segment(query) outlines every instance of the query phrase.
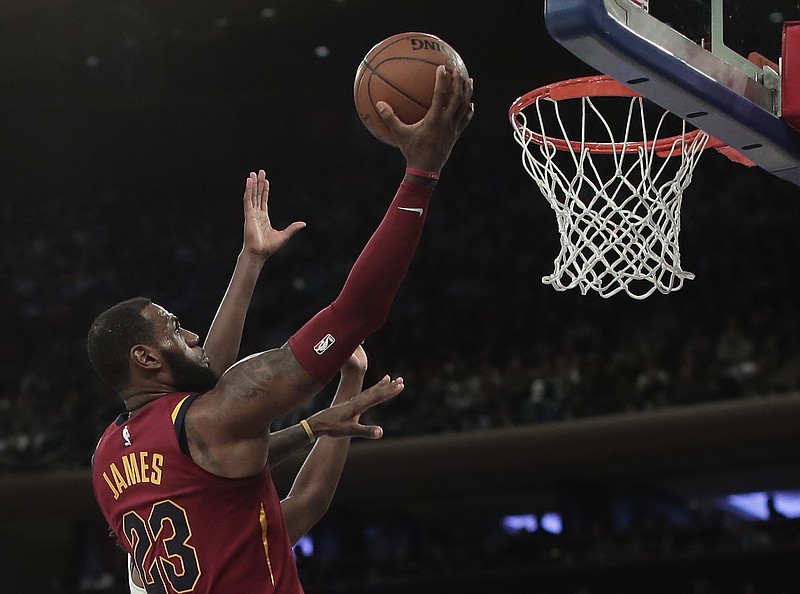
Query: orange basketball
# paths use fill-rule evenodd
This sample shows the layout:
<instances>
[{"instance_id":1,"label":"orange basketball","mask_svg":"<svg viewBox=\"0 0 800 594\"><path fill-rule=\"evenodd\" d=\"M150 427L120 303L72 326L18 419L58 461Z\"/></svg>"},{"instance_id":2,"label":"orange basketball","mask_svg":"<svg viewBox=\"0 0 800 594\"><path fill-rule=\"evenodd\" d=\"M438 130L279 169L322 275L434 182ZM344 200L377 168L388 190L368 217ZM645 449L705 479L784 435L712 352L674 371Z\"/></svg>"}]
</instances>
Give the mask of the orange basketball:
<instances>
[{"instance_id":1,"label":"orange basketball","mask_svg":"<svg viewBox=\"0 0 800 594\"><path fill-rule=\"evenodd\" d=\"M436 68L443 63L451 71L455 69L466 79L468 74L462 58L451 46L437 36L425 33L408 32L392 36L375 45L362 60L357 70L354 83L354 100L359 117L370 132L380 140L392 146L396 145L392 135L381 119L375 108L377 101L385 101L390 105L400 120L407 124L413 124L422 119L430 106L433 95Z\"/></svg>"}]
</instances>

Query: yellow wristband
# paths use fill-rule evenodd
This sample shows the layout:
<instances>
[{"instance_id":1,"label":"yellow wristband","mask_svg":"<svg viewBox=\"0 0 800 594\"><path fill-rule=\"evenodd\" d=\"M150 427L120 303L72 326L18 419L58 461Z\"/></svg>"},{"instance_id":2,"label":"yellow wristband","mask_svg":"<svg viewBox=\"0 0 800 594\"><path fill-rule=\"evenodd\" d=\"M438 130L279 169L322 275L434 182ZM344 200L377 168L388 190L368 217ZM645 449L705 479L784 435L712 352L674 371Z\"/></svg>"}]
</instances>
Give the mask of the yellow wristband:
<instances>
[{"instance_id":1,"label":"yellow wristband","mask_svg":"<svg viewBox=\"0 0 800 594\"><path fill-rule=\"evenodd\" d=\"M315 443L316 438L307 420L303 419L300 422L308 437L310 443Z\"/></svg>"}]
</instances>

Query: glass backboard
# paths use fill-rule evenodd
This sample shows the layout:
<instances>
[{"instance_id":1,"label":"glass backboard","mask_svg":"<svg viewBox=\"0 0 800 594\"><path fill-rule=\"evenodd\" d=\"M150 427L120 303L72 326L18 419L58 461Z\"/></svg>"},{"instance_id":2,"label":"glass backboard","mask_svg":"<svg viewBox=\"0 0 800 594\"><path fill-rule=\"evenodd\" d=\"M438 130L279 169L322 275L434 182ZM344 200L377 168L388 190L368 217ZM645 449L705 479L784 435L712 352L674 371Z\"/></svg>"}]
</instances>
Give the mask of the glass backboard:
<instances>
[{"instance_id":1,"label":"glass backboard","mask_svg":"<svg viewBox=\"0 0 800 594\"><path fill-rule=\"evenodd\" d=\"M733 147L770 173L800 185L800 135L780 118L780 70L783 23L800 18L800 3L781 0L649 0L647 11L640 7L642 0L545 0L545 22L552 37L589 65L629 86L645 97ZM757 65L747 59L754 52L766 58Z\"/></svg>"}]
</instances>

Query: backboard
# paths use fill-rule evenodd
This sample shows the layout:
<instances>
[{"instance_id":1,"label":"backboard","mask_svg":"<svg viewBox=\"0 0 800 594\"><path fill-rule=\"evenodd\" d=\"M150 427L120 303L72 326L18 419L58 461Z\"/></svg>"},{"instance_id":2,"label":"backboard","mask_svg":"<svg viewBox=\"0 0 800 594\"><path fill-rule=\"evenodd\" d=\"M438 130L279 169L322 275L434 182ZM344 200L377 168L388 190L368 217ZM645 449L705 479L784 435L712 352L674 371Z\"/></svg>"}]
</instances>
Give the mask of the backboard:
<instances>
[{"instance_id":1,"label":"backboard","mask_svg":"<svg viewBox=\"0 0 800 594\"><path fill-rule=\"evenodd\" d=\"M781 118L781 35L784 22L800 19L800 2L784 0L568 0L545 0L545 22L551 36L588 65L630 87L643 96L738 150L762 168L779 177L800 186L800 134ZM761 54L768 62L757 65L748 60L752 51Z\"/></svg>"}]
</instances>

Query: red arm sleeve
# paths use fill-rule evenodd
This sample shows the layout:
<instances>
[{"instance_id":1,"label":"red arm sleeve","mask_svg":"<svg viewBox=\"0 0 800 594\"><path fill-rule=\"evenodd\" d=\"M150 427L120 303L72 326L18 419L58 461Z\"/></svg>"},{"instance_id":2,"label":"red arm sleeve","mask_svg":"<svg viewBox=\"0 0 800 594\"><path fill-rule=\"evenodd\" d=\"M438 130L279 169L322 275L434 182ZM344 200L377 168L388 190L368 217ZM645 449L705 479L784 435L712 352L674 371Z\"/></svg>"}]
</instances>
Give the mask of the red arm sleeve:
<instances>
[{"instance_id":1,"label":"red arm sleeve","mask_svg":"<svg viewBox=\"0 0 800 594\"><path fill-rule=\"evenodd\" d=\"M426 218L432 187L422 187L405 179L401 184L386 214L356 261L339 295L334 302L317 314L289 339L289 345L296 359L311 376L321 383L328 383L360 343L384 324L395 295L413 259Z\"/></svg>"}]
</instances>

